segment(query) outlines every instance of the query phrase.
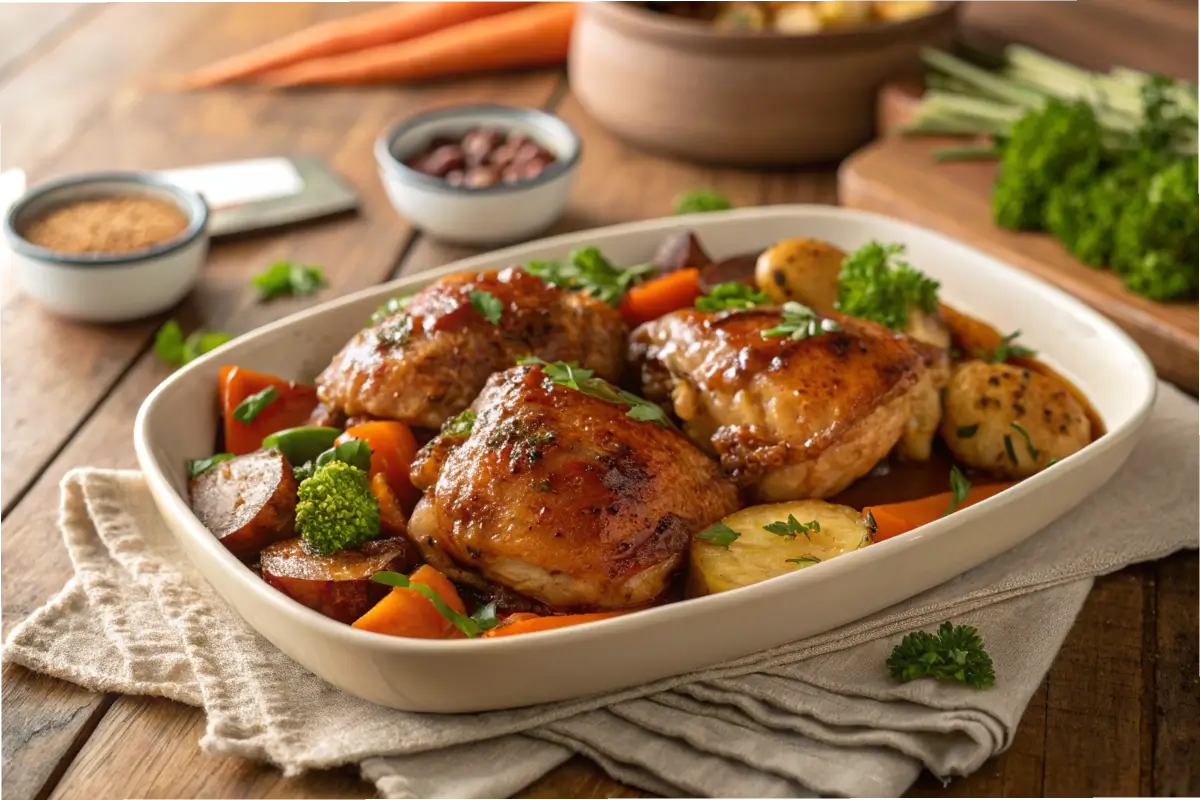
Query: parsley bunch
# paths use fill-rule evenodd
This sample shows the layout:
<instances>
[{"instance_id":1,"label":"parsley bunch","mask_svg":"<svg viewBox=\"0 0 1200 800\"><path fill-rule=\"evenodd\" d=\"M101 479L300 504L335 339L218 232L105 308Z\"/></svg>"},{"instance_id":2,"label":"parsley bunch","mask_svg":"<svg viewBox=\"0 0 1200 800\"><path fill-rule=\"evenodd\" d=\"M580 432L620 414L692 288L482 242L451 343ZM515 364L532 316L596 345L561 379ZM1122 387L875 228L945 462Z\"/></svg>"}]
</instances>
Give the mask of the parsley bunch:
<instances>
[{"instance_id":1,"label":"parsley bunch","mask_svg":"<svg viewBox=\"0 0 1200 800\"><path fill-rule=\"evenodd\" d=\"M991 687L996 680L992 661L976 628L969 626L954 626L944 621L936 634L920 631L905 635L886 661L891 676L901 682L930 677L943 681L956 681L978 689Z\"/></svg>"},{"instance_id":2,"label":"parsley bunch","mask_svg":"<svg viewBox=\"0 0 1200 800\"><path fill-rule=\"evenodd\" d=\"M573 252L565 259L542 261L531 261L524 267L527 272L561 288L576 291L584 291L616 307L629 289L647 279L656 269L650 263L624 268L615 267L594 245Z\"/></svg>"},{"instance_id":3,"label":"parsley bunch","mask_svg":"<svg viewBox=\"0 0 1200 800\"><path fill-rule=\"evenodd\" d=\"M664 427L670 427L671 423L664 410L658 405L627 391L616 388L601 378L595 377L593 370L582 368L575 362L559 362L549 363L535 356L527 356L517 360L520 365L540 365L544 375L557 384L610 403L629 406L628 416L639 421L652 422Z\"/></svg>"},{"instance_id":4,"label":"parsley bunch","mask_svg":"<svg viewBox=\"0 0 1200 800\"><path fill-rule=\"evenodd\" d=\"M870 242L847 257L843 264L839 277L837 309L848 315L878 322L892 330L901 331L908 326L910 310L914 307L931 314L937 310L939 284L912 267L903 257L905 245Z\"/></svg>"}]
</instances>

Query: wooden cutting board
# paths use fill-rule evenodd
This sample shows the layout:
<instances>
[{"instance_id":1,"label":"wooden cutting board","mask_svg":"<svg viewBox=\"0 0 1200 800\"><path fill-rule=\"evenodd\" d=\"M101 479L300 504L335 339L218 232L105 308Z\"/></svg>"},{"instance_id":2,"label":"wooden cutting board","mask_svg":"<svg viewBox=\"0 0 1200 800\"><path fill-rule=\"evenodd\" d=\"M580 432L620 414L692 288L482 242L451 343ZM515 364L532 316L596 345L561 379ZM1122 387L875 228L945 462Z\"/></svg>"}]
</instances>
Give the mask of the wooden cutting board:
<instances>
[{"instance_id":1,"label":"wooden cutting board","mask_svg":"<svg viewBox=\"0 0 1200 800\"><path fill-rule=\"evenodd\" d=\"M931 152L956 140L884 136L844 161L838 174L840 203L848 207L869 210L917 223L958 239L1070 292L1118 324L1142 347L1162 377L1196 394L1198 387L1200 344L1197 303L1155 303L1126 290L1113 273L1088 267L1071 256L1056 240L1045 234L1017 233L1000 229L992 223L990 197L996 166L990 162L935 163ZM880 131L891 129L912 110L918 90L905 86L891 86L880 95Z\"/></svg>"}]
</instances>

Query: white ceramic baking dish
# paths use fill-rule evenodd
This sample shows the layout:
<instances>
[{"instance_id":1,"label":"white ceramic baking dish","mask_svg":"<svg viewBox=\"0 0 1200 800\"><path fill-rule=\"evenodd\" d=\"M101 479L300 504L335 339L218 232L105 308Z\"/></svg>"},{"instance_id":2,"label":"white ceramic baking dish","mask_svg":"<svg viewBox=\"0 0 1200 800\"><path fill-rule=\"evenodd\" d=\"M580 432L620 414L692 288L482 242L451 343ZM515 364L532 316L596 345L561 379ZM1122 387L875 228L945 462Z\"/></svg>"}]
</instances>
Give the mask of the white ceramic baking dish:
<instances>
[{"instance_id":1,"label":"white ceramic baking dish","mask_svg":"<svg viewBox=\"0 0 1200 800\"><path fill-rule=\"evenodd\" d=\"M183 368L159 386L143 404L134 427L138 459L165 519L203 576L251 625L292 658L331 683L368 700L404 710L463 712L519 706L604 692L686 672L810 636L863 617L945 581L1018 544L1081 502L1112 476L1127 457L1152 406L1156 385L1153 369L1137 346L1115 326L1065 293L934 232L869 213L819 206L778 206L633 223L551 238L487 254L334 301L252 332ZM848 250L873 239L907 244L911 262L942 282L944 300L1007 331L1021 329L1023 341L1081 386L1107 424L1108 433L1084 450L1002 494L908 534L754 586L572 628L524 636L472 641L409 640L359 631L318 614L270 587L230 554L193 515L187 505L185 460L211 454L217 428L214 398L219 365L234 364L309 382L385 298L411 292L446 273L495 268L563 255L580 246L596 244L619 265L645 262L666 233L691 228L715 258L759 249L786 236L822 237Z\"/></svg>"}]
</instances>

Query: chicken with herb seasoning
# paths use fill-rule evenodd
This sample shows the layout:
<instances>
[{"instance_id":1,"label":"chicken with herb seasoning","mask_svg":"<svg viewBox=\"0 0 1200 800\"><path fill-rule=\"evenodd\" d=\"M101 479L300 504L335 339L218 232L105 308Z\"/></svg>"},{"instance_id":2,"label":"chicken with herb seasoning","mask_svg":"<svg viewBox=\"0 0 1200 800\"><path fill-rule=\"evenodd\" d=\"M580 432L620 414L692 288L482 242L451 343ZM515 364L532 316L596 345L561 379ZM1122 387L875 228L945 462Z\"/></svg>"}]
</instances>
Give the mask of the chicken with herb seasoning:
<instances>
[{"instance_id":1,"label":"chicken with herb seasoning","mask_svg":"<svg viewBox=\"0 0 1200 800\"><path fill-rule=\"evenodd\" d=\"M341 413L402 421L410 425L435 429L470 404L493 372L507 368L520 356L532 354L555 360L575 361L614 381L620 373L625 328L618 312L608 304L585 293L567 292L516 267L501 271L455 274L428 286L406 302L391 303L371 326L356 335L317 378L318 395L325 406Z\"/></svg>"},{"instance_id":2,"label":"chicken with herb seasoning","mask_svg":"<svg viewBox=\"0 0 1200 800\"><path fill-rule=\"evenodd\" d=\"M530 362L494 375L472 407L475 419L458 423L419 453L412 470L413 482L426 491L410 521L410 531L429 563L460 582L483 588L490 582L511 588L555 610L619 609L650 603L664 592L672 575L685 560L691 536L739 507L737 492L718 467L670 424L663 410L570 364Z\"/></svg>"}]
</instances>

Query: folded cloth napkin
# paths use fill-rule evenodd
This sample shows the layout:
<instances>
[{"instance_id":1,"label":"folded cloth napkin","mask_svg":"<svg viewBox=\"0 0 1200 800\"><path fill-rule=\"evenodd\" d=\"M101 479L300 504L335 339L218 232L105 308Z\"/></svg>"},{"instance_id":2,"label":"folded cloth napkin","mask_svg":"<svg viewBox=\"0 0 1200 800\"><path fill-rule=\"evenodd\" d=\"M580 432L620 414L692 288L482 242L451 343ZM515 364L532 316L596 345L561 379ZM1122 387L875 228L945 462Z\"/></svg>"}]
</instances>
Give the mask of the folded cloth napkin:
<instances>
[{"instance_id":1,"label":"folded cloth napkin","mask_svg":"<svg viewBox=\"0 0 1200 800\"><path fill-rule=\"evenodd\" d=\"M896 795L908 788L923 766L942 777L968 774L1009 745L1029 698L1043 679L1097 575L1197 545L1197 405L1172 387L1162 384L1154 414L1127 466L1094 498L1026 543L951 581L852 625L728 664L607 696L473 715L415 714L378 707L343 693L299 667L250 629L204 582L168 533L138 473L78 470L64 478L61 528L77 572L60 594L12 631L3 658L96 690L163 696L205 708L209 723L201 744L207 752L268 760L290 773L355 762L386 797L507 797L577 752L592 758L616 779L663 795L772 797ZM934 628L943 619L977 626L995 663L997 684L985 691L927 680L898 684L889 678L884 660L905 631Z\"/></svg>"}]
</instances>

